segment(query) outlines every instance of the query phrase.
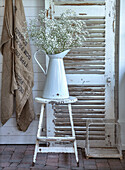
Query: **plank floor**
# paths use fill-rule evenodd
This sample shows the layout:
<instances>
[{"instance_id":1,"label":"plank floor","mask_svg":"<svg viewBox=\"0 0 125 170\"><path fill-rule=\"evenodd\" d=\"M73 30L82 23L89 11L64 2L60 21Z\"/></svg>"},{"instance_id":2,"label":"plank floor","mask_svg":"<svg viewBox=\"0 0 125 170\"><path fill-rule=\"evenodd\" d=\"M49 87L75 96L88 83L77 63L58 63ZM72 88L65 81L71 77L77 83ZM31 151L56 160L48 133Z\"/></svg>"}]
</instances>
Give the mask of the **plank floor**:
<instances>
[{"instance_id":1,"label":"plank floor","mask_svg":"<svg viewBox=\"0 0 125 170\"><path fill-rule=\"evenodd\" d=\"M79 159L79 167L77 167L74 154L50 154L52 153L46 154L38 154L36 163L34 167L32 167L32 159L34 151L34 145L0 145L0 170L47 170L122 170L120 169L125 170L125 159L121 160L117 159L91 159L87 160L85 157L84 150L80 149L78 149ZM123 152L123 155L125 155L125 152Z\"/></svg>"}]
</instances>

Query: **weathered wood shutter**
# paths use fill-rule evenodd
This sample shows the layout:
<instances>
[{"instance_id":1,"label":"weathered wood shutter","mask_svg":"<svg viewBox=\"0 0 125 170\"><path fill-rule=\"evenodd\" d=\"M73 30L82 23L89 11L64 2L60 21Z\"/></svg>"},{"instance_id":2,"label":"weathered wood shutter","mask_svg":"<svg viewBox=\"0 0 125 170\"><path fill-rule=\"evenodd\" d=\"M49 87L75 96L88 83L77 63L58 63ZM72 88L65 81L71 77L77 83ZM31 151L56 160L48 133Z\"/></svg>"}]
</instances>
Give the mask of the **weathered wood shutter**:
<instances>
[{"instance_id":1,"label":"weathered wood shutter","mask_svg":"<svg viewBox=\"0 0 125 170\"><path fill-rule=\"evenodd\" d=\"M76 49L72 49L64 59L66 73L69 87L70 95L78 97L78 102L72 105L73 111L73 116L76 134L78 140L84 140L86 133L86 120L90 118L95 119L105 118L108 119L114 119L114 72L114 68L115 34L115 0L103 0L93 1L89 0L79 1L65 1L54 0L55 17L57 17L63 12L68 9L72 9L78 14L76 19L85 20L87 25L87 29L90 34L87 39L84 43L83 47ZM48 114L48 121L53 119L53 127L48 127L47 131L49 135L55 134L55 136L71 135L71 131L67 107L66 105L56 105L54 108L54 116L50 115L50 111ZM97 125L92 125L90 136L92 140L96 140L96 144L105 143L106 141L106 136L108 133L107 128L103 125Z\"/></svg>"}]
</instances>

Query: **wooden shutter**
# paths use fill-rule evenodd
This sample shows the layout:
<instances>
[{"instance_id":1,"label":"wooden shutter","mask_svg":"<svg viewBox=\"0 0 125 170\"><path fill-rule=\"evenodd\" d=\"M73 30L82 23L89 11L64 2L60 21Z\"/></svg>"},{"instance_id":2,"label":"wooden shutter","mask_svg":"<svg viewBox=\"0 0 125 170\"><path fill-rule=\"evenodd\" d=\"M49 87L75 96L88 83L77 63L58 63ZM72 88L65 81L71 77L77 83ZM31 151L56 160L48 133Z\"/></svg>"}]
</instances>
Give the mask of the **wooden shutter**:
<instances>
[{"instance_id":1,"label":"wooden shutter","mask_svg":"<svg viewBox=\"0 0 125 170\"><path fill-rule=\"evenodd\" d=\"M65 1L54 0L54 12L55 17L59 17L61 13L68 9L74 10L78 14L76 19L85 20L87 25L87 29L90 35L89 35L84 43L83 47L72 49L64 59L65 67L70 94L71 96L75 96L78 98L78 102L72 105L73 111L73 117L77 139L82 140L81 144L83 144L83 139L85 139L86 131L86 120L90 118L95 119L100 119L104 118L109 119L114 119L114 72L114 55L115 47L114 49L115 41L115 0L103 0L93 1L89 0L79 1ZM53 128L48 129L48 134L54 134L57 136L71 135L71 131L67 107L66 105L56 105L54 108L54 116L49 116L48 114L49 120L53 118ZM103 125L95 124L91 128L90 136L92 140L95 140L98 145L106 142L105 137L107 132L107 128Z\"/></svg>"}]
</instances>

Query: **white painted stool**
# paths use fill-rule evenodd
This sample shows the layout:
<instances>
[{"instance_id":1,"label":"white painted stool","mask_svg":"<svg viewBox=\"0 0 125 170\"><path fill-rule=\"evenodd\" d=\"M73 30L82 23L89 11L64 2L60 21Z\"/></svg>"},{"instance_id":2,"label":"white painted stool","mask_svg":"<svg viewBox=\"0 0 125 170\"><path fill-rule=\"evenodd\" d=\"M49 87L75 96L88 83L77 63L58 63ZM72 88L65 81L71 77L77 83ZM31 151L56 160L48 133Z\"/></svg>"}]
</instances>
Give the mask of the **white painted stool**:
<instances>
[{"instance_id":1,"label":"white painted stool","mask_svg":"<svg viewBox=\"0 0 125 170\"><path fill-rule=\"evenodd\" d=\"M78 154L77 150L77 146L75 134L73 120L72 115L72 111L71 104L76 102L77 100L77 98L75 97L70 97L66 99L51 99L39 98L35 98L35 101L39 103L41 103L41 111L39 120L37 136L35 148L33 159L33 163L32 166L34 166L35 165L37 153L52 153L50 152L59 153L75 153L76 160L78 167L79 165ZM70 137L49 137L41 136L42 125L43 119L44 108L45 104L67 104L68 106L69 113L71 126L72 132L72 136ZM73 143L73 147L40 147L39 145L39 141L49 142L50 141L54 141L58 142L65 141L72 141Z\"/></svg>"}]
</instances>

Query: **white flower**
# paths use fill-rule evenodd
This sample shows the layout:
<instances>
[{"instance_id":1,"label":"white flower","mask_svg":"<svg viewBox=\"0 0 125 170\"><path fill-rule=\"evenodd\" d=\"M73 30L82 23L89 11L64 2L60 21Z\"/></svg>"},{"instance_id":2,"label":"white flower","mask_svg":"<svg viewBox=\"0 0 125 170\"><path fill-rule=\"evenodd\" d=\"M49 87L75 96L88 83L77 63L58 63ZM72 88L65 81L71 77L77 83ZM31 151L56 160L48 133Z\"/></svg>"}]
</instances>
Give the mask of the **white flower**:
<instances>
[{"instance_id":1,"label":"white flower","mask_svg":"<svg viewBox=\"0 0 125 170\"><path fill-rule=\"evenodd\" d=\"M76 16L76 14L75 12L71 10L67 10L66 12L61 14L59 19L51 19L47 18L46 13L46 11L41 11L41 12L36 19L30 20L30 22L28 26L28 30L24 34L28 33L31 38L39 50L40 48L42 49L48 54L54 54L59 53L67 49L74 47L82 46L83 42L85 41L85 37L88 33L85 28L86 28L86 25L84 21L76 20L75 20L71 18Z\"/></svg>"}]
</instances>

